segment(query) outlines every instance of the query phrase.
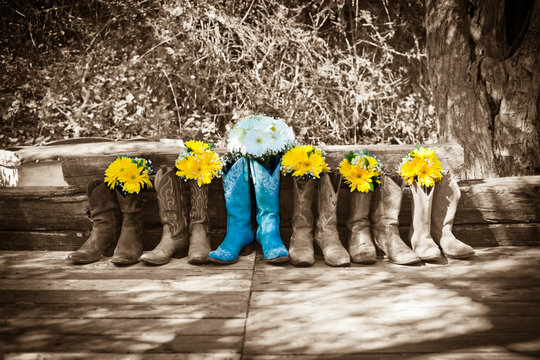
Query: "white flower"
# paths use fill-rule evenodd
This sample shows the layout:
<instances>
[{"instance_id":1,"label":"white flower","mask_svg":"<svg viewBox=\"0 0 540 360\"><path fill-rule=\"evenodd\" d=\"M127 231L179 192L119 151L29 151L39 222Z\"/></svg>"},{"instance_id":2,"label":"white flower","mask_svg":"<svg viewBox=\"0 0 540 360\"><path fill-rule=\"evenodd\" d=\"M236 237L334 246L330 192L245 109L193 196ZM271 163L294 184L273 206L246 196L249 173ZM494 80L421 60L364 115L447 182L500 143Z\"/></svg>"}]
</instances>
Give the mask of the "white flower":
<instances>
[{"instance_id":1,"label":"white flower","mask_svg":"<svg viewBox=\"0 0 540 360\"><path fill-rule=\"evenodd\" d=\"M282 121L262 115L253 115L240 121L230 130L227 141L227 147L229 152L243 155L244 156L261 157L271 154L276 154L282 152L295 143L293 130Z\"/></svg>"}]
</instances>

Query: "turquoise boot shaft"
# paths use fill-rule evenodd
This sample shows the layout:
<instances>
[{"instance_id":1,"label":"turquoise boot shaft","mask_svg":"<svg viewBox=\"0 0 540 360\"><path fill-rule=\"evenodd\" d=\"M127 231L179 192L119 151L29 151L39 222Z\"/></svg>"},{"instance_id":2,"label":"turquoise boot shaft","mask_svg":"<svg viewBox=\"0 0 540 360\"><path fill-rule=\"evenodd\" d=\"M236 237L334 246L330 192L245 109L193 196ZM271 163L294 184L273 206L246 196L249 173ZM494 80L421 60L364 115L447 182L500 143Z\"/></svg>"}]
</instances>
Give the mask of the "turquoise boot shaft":
<instances>
[{"instance_id":1,"label":"turquoise boot shaft","mask_svg":"<svg viewBox=\"0 0 540 360\"><path fill-rule=\"evenodd\" d=\"M255 160L250 159L250 168L255 190L257 209L257 228L256 237L262 248L265 260L271 262L282 262L288 260L288 252L282 241L279 229L280 220L279 213L280 160L277 164L272 174L263 166Z\"/></svg>"},{"instance_id":2,"label":"turquoise boot shaft","mask_svg":"<svg viewBox=\"0 0 540 360\"><path fill-rule=\"evenodd\" d=\"M225 264L237 262L241 249L254 242L254 238L251 221L251 202L250 193L249 170L247 158L241 158L235 162L227 173L223 175L223 183L227 214L227 232L223 241L217 249L209 253L208 258L212 262Z\"/></svg>"}]
</instances>

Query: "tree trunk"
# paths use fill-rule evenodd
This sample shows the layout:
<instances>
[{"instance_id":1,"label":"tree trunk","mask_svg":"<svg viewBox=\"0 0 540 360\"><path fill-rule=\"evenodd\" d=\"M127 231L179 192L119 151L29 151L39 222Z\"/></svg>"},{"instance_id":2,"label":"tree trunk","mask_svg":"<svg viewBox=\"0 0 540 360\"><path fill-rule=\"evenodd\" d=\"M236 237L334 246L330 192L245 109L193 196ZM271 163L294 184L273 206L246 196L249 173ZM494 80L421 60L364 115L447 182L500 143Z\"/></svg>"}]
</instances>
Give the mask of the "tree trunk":
<instances>
[{"instance_id":1,"label":"tree trunk","mask_svg":"<svg viewBox=\"0 0 540 360\"><path fill-rule=\"evenodd\" d=\"M458 142L465 148L465 164L462 177L467 178L536 174L540 174L540 122L538 118L540 111L540 0L448 0L442 1L426 0L427 51L430 81L438 120L438 129L441 140Z\"/></svg>"}]
</instances>

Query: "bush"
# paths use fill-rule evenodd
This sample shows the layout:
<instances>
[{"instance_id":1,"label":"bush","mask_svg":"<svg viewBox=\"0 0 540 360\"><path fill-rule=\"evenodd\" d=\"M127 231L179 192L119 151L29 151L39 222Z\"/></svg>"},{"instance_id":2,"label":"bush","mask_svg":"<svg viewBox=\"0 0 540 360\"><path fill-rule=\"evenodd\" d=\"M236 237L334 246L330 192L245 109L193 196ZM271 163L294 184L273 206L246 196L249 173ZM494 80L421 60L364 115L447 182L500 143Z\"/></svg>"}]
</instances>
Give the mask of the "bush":
<instances>
[{"instance_id":1,"label":"bush","mask_svg":"<svg viewBox=\"0 0 540 360\"><path fill-rule=\"evenodd\" d=\"M284 119L293 126L300 142L319 144L387 143L407 143L424 142L433 137L433 121L425 81L423 11L422 2L406 0L391 4L384 0L361 2L356 0L324 2L271 0L265 1L164 1L159 5L151 1L126 0L117 2L61 0L21 1L5 5L1 41L6 51L0 55L2 82L0 89L1 145L38 144L58 139L85 136L104 136L117 139L141 136L151 139L168 138L204 138L222 146L227 131L237 119L251 113L263 113Z\"/></svg>"}]
</instances>

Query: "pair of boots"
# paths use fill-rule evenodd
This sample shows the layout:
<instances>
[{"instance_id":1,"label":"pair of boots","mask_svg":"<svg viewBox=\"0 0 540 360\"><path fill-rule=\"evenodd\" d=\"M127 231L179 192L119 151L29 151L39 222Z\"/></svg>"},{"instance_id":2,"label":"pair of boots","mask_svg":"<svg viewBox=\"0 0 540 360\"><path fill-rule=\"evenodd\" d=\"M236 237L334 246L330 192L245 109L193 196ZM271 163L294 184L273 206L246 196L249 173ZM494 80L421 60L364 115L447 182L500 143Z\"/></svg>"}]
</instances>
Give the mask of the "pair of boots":
<instances>
[{"instance_id":1,"label":"pair of boots","mask_svg":"<svg viewBox=\"0 0 540 360\"><path fill-rule=\"evenodd\" d=\"M313 235L313 220L312 205L316 183L314 179L293 179L293 213L292 222L293 232L291 237L289 250L291 263L296 266L311 266L315 261L313 243L315 242L322 250L325 262L331 266L350 266L350 255L340 242L337 226L337 206L339 191L341 183L341 175L337 173L334 179L327 173L322 173L317 184L318 195L317 199L318 217Z\"/></svg>"},{"instance_id":2,"label":"pair of boots","mask_svg":"<svg viewBox=\"0 0 540 360\"><path fill-rule=\"evenodd\" d=\"M185 191L185 183L177 178L174 170L163 166L156 174L154 182L157 196L160 217L162 224L162 235L159 243L152 251L144 253L138 260L153 265L160 265L168 263L172 257L185 251L189 243L188 262L192 264L203 264L207 262L207 256L211 249L208 235L208 216L207 212L208 196L208 186L203 184L200 188L196 181L188 181L191 193L191 208L189 216L189 228L186 208Z\"/></svg>"},{"instance_id":3,"label":"pair of boots","mask_svg":"<svg viewBox=\"0 0 540 360\"><path fill-rule=\"evenodd\" d=\"M439 247L446 256L452 258L465 258L474 254L474 250L468 245L455 238L452 232L453 221L461 193L457 182L449 176L445 176L428 195L414 183L411 187L412 199L412 221L409 236L412 250L400 239L398 227L399 223L398 219L405 182L401 179L396 182L387 176L382 176L380 185L374 192L375 207L371 215L373 239L377 245L387 256L390 262L403 265L417 263L423 260L435 260L441 257Z\"/></svg>"},{"instance_id":4,"label":"pair of boots","mask_svg":"<svg viewBox=\"0 0 540 360\"><path fill-rule=\"evenodd\" d=\"M448 258L465 258L474 254L474 250L468 245L455 238L452 232L452 228L457 206L461 193L457 182L447 173L439 182L435 184L429 194L426 194L420 186L415 182L410 186L412 197L411 207L412 211L412 221L408 237L411 244L412 248L421 260L436 260L441 258L441 250Z\"/></svg>"},{"instance_id":5,"label":"pair of boots","mask_svg":"<svg viewBox=\"0 0 540 360\"><path fill-rule=\"evenodd\" d=\"M283 262L288 260L288 252L282 241L279 229L279 195L280 173L280 161L276 165L273 171L269 171L255 160L243 158L236 161L223 176L223 184L227 215L227 232L223 241L217 249L209 253L208 258L212 262L222 264L229 264L237 261L241 250L254 242L251 219L250 173L253 181L257 211L256 217L257 225L256 238L263 250L264 259L268 262Z\"/></svg>"},{"instance_id":6,"label":"pair of boots","mask_svg":"<svg viewBox=\"0 0 540 360\"><path fill-rule=\"evenodd\" d=\"M118 265L126 265L136 263L142 252L143 240L143 224L141 210L142 199L139 194L130 194L124 195L118 190L110 190L103 181L95 180L88 184L87 189L90 217L93 223L92 232L86 242L76 251L69 254L67 259L77 264L84 264L98 261L102 255L112 256L111 262Z\"/></svg>"}]
</instances>

